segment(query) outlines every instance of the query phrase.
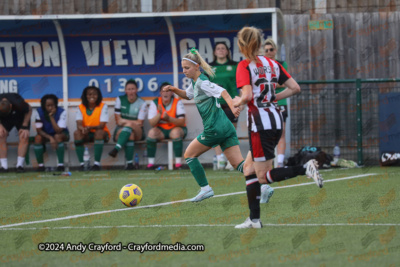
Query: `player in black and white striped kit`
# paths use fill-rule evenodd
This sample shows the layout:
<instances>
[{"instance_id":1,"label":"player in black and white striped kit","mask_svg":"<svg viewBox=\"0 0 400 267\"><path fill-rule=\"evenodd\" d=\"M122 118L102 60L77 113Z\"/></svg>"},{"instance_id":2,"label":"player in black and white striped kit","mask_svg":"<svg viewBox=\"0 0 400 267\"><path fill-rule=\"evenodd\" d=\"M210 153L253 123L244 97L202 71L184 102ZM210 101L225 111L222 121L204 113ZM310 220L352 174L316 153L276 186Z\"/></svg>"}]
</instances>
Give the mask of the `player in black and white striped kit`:
<instances>
[{"instance_id":1,"label":"player in black and white striped kit","mask_svg":"<svg viewBox=\"0 0 400 267\"><path fill-rule=\"evenodd\" d=\"M304 166L298 166L272 169L273 160L275 156L274 151L279 141L282 134L283 118L277 105L277 101L291 96L300 92L300 87L297 83L286 71L279 63L264 56L257 56L260 48L263 43L261 30L253 27L244 27L238 34L238 42L241 53L247 58L238 64L236 77L237 83L237 87L242 89L242 93L241 97L236 97L233 102L235 107L247 104L248 110L248 118L250 150L246 158L244 168L244 174L246 178L246 188L250 211L250 215L243 224L239 224L234 228L261 228L262 226L260 219L260 199L266 198L267 190L262 192L260 184L269 184L296 177L299 175L306 175L314 180L317 185L322 189L323 183L322 178L318 171L318 166L315 160L308 161ZM277 84L281 84L288 88L278 94L274 94Z\"/></svg>"}]
</instances>

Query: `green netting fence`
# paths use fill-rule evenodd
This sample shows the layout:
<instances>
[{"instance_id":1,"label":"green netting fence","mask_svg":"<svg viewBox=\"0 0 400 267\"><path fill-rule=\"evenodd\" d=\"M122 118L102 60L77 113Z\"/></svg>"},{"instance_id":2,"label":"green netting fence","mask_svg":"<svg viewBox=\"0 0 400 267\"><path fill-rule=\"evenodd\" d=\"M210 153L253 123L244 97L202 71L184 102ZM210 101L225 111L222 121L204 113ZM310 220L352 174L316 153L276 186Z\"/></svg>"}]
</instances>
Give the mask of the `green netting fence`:
<instances>
[{"instance_id":1,"label":"green netting fence","mask_svg":"<svg viewBox=\"0 0 400 267\"><path fill-rule=\"evenodd\" d=\"M301 94L292 97L290 101L291 147L291 155L304 146L318 146L331 155L334 145L338 144L341 149L341 157L355 161L360 165L379 165L379 95L396 92L400 92L400 79L356 79L352 80L300 81L302 90Z\"/></svg>"}]
</instances>

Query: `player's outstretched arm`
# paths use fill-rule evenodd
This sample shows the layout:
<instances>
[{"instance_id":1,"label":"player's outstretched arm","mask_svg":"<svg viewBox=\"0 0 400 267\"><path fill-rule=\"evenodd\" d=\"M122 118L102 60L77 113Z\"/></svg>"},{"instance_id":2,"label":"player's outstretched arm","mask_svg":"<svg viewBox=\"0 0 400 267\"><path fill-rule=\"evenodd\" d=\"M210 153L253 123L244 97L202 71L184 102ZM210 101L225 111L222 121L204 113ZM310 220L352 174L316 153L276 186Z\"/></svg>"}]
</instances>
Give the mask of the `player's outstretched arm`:
<instances>
[{"instance_id":1,"label":"player's outstretched arm","mask_svg":"<svg viewBox=\"0 0 400 267\"><path fill-rule=\"evenodd\" d=\"M191 100L187 97L186 91L184 90L182 90L178 88L171 85L167 85L169 86L164 86L162 90L167 92L170 91L171 91L178 95L178 96L187 100Z\"/></svg>"},{"instance_id":2,"label":"player's outstretched arm","mask_svg":"<svg viewBox=\"0 0 400 267\"><path fill-rule=\"evenodd\" d=\"M242 89L241 92L242 92L240 97L236 96L233 100L233 103L234 107L239 107L243 105L245 105L250 101L252 100L252 86L250 85L245 85L240 89Z\"/></svg>"},{"instance_id":3,"label":"player's outstretched arm","mask_svg":"<svg viewBox=\"0 0 400 267\"><path fill-rule=\"evenodd\" d=\"M235 117L238 117L240 115L240 111L241 111L240 107L235 107L233 103L233 101L231 97L227 91L225 90L223 90L221 94L221 96L226 102L230 108Z\"/></svg>"}]
</instances>

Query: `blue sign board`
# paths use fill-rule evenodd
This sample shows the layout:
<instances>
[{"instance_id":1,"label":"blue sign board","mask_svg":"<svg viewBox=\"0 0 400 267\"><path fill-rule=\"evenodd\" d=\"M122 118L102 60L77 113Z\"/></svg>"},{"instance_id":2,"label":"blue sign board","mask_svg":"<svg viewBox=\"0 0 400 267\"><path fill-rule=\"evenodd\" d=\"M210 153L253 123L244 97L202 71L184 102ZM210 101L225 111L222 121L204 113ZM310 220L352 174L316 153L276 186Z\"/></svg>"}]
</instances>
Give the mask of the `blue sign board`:
<instances>
[{"instance_id":1,"label":"blue sign board","mask_svg":"<svg viewBox=\"0 0 400 267\"><path fill-rule=\"evenodd\" d=\"M379 94L379 136L380 140L379 145L380 149L380 153L389 152L393 152L400 153L400 108L399 110L400 102L400 93L389 93L385 94Z\"/></svg>"},{"instance_id":2,"label":"blue sign board","mask_svg":"<svg viewBox=\"0 0 400 267\"><path fill-rule=\"evenodd\" d=\"M126 80L135 79L138 83L140 97L153 97L158 95L157 89L161 83L167 81L173 84L173 64L172 51L176 50L179 69L179 87L184 88L191 82L181 73L180 61L190 48L196 47L209 64L213 59L213 47L216 42L225 41L230 48L233 60L240 61L242 57L237 45L236 34L245 25L260 27L266 36L271 35L272 13L238 14L179 16L169 16L175 36L170 35L165 17L106 18L59 19L59 23L65 43L68 81L68 99L79 99L84 88L90 84L100 87L104 98L115 98L123 93ZM62 52L55 25L52 20L12 20L3 22L0 26L0 64L0 93L9 92L17 92L29 100L39 100L44 94L55 93L59 98L63 98L62 69ZM174 38L177 47L171 47L171 42Z\"/></svg>"}]
</instances>

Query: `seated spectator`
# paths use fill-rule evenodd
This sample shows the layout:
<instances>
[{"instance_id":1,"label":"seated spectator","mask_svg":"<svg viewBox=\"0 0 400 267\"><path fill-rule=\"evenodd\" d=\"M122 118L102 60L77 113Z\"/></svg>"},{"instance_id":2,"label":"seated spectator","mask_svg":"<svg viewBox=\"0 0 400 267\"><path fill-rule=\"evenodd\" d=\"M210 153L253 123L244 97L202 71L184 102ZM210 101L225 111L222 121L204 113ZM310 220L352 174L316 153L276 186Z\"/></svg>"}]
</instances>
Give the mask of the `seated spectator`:
<instances>
[{"instance_id":1,"label":"seated spectator","mask_svg":"<svg viewBox=\"0 0 400 267\"><path fill-rule=\"evenodd\" d=\"M67 112L62 108L58 107L58 98L53 94L47 94L41 98L41 107L37 108L36 123L35 121L37 133L35 138L34 149L37 160L39 166L37 170L40 171L45 171L45 167L43 162L44 144L49 141L51 145L57 154L58 162L57 171L64 171L64 142L69 140L69 132L67 128Z\"/></svg>"},{"instance_id":2,"label":"seated spectator","mask_svg":"<svg viewBox=\"0 0 400 267\"><path fill-rule=\"evenodd\" d=\"M97 171L101 169L100 162L104 144L104 142L108 142L110 137L110 133L107 127L108 117L108 106L102 102L102 95L99 88L93 86L87 86L84 90L81 97L82 101L78 108L76 115L77 129L74 133L75 144L77 156L80 163L80 170L84 170L84 163L83 159L84 149L83 143L88 142L94 142L94 165L89 169L92 171Z\"/></svg>"},{"instance_id":3,"label":"seated spectator","mask_svg":"<svg viewBox=\"0 0 400 267\"><path fill-rule=\"evenodd\" d=\"M134 169L133 161L134 149L134 141L144 140L143 129L143 125L147 110L147 104L143 99L137 96L138 88L135 80L132 79L127 81L125 88L125 95L116 98L115 109L115 118L117 126L114 132L114 140L117 144L109 153L110 157L115 157L122 147L125 147L125 154L127 165L125 170L130 170Z\"/></svg>"},{"instance_id":4,"label":"seated spectator","mask_svg":"<svg viewBox=\"0 0 400 267\"><path fill-rule=\"evenodd\" d=\"M156 149L156 143L164 139L173 139L173 148L175 156L175 168L179 169L182 165L181 161L183 145L183 138L187 135L187 130L185 120L185 111L183 103L178 97L174 97L174 93L171 91L165 92L162 90L164 86L170 85L167 81L160 85L160 96L152 101L149 106L148 117L150 124L152 127L148 133L147 140L147 145L148 163L147 168L150 169L154 168Z\"/></svg>"},{"instance_id":5,"label":"seated spectator","mask_svg":"<svg viewBox=\"0 0 400 267\"><path fill-rule=\"evenodd\" d=\"M0 164L1 162L0 172L8 172L7 149L7 143L6 143L9 132L15 127L17 128L19 138L18 153L17 164L16 166L17 172L24 172L24 164L29 142L30 120L32 112L32 108L20 95L13 93L6 93L4 94L0 94Z\"/></svg>"}]
</instances>

